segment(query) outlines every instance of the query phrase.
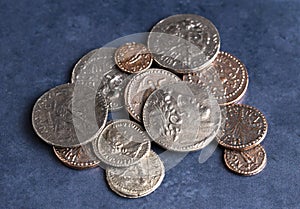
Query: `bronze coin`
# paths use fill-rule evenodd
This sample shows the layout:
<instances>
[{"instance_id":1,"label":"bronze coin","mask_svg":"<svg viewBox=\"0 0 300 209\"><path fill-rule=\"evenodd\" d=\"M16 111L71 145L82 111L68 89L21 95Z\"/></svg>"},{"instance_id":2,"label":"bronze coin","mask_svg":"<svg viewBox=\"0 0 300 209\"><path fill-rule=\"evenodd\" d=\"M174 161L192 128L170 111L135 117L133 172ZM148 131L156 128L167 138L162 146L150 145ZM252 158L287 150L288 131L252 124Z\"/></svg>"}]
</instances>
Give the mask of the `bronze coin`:
<instances>
[{"instance_id":1,"label":"bronze coin","mask_svg":"<svg viewBox=\"0 0 300 209\"><path fill-rule=\"evenodd\" d=\"M217 99L220 105L226 105L234 103L239 101L243 97L246 92L249 83L248 74L245 65L238 59L232 55L226 52L219 52L217 57L209 66L205 68L200 71L187 74L183 76L183 80L191 82L197 83L203 86L206 86Z\"/></svg>"},{"instance_id":2,"label":"bronze coin","mask_svg":"<svg viewBox=\"0 0 300 209\"><path fill-rule=\"evenodd\" d=\"M258 145L250 149L242 151L236 150L225 149L224 154L224 158L226 166L231 170L239 174L246 175L248 176L257 174L263 170L266 165L267 161L267 158L266 153L264 149L261 145Z\"/></svg>"},{"instance_id":3,"label":"bronze coin","mask_svg":"<svg viewBox=\"0 0 300 209\"><path fill-rule=\"evenodd\" d=\"M217 138L220 144L226 148L233 149L240 149L245 150L250 149L255 146L259 144L265 137L267 133L267 129L268 127L266 119L264 115L260 111L253 107L247 105L241 104L232 104L222 108L222 111L224 124L221 131L218 133Z\"/></svg>"},{"instance_id":4,"label":"bronze coin","mask_svg":"<svg viewBox=\"0 0 300 209\"><path fill-rule=\"evenodd\" d=\"M81 169L92 168L98 166L100 162L94 154L91 144L89 142L89 144L76 147L68 148L52 146L55 154L58 158L61 161L67 166L76 169Z\"/></svg>"},{"instance_id":5,"label":"bronze coin","mask_svg":"<svg viewBox=\"0 0 300 209\"><path fill-rule=\"evenodd\" d=\"M129 73L137 73L147 69L151 66L153 58L149 50L142 44L133 42L131 43L127 43L118 48L115 53L115 61L118 67L122 70Z\"/></svg>"}]
</instances>

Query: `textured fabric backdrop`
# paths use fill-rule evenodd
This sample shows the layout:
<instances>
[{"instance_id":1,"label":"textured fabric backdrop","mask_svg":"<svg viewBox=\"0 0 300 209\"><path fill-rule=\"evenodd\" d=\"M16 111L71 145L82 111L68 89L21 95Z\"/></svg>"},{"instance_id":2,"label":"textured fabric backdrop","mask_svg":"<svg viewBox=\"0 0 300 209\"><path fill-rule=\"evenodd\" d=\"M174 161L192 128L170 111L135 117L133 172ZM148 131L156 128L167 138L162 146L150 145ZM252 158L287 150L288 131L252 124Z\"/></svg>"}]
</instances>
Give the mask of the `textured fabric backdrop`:
<instances>
[{"instance_id":1,"label":"textured fabric backdrop","mask_svg":"<svg viewBox=\"0 0 300 209\"><path fill-rule=\"evenodd\" d=\"M11 1L0 0L0 108L1 165L0 178L0 208L140 208L286 208L300 208L300 150L300 131L299 127L300 107L299 96L300 38L300 1L268 0L262 1L210 0L202 1L198 0L174 1L163 0L153 1L146 0L138 1L109 1L29 0ZM38 97L50 88L69 81L72 68L79 58L92 49L99 47L117 38L134 33L149 31L156 22L170 15L188 13L199 14L211 20L218 28L221 38L221 49L231 53L241 59L248 68L250 80L247 96L245 103L257 107L265 114L269 124L268 135L263 143L268 155L268 164L263 172L254 177L242 177L229 172L224 165L222 148L218 148L205 164L198 164L199 152L191 153L175 168L168 171L162 185L152 194L146 197L132 200L119 197L108 188L103 170L99 168L83 171L78 171L67 168L56 159L51 148L36 136L32 128L31 121L31 113L33 105Z\"/></svg>"}]
</instances>

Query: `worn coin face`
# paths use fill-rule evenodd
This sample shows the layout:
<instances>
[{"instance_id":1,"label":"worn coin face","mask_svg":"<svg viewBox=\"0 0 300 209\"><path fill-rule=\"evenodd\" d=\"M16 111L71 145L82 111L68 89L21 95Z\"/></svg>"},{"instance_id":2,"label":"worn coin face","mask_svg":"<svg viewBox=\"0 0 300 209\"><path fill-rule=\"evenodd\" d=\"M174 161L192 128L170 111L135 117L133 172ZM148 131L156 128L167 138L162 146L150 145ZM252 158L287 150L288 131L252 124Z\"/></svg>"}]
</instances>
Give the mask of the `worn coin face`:
<instances>
[{"instance_id":1,"label":"worn coin face","mask_svg":"<svg viewBox=\"0 0 300 209\"><path fill-rule=\"evenodd\" d=\"M158 89L149 96L144 106L143 113L143 122L146 130L150 137L157 143L168 150L185 152L197 150L203 148L213 140L219 130L221 123L221 115L220 108L215 98L210 95L207 90L195 84L184 82L178 82Z\"/></svg>"},{"instance_id":2,"label":"worn coin face","mask_svg":"<svg viewBox=\"0 0 300 209\"><path fill-rule=\"evenodd\" d=\"M87 145L77 146L79 147L65 148L52 146L55 154L58 158L62 162L69 167L76 169L83 169L97 167L100 162L97 158L93 152L92 146L89 142Z\"/></svg>"},{"instance_id":3,"label":"worn coin face","mask_svg":"<svg viewBox=\"0 0 300 209\"><path fill-rule=\"evenodd\" d=\"M243 97L246 92L248 85L248 74L245 65L239 60L235 57L228 53L224 52L220 52L215 60L208 67L204 69L199 72L194 72L183 76L183 80L185 80L196 83L203 86L207 86L208 88L214 95L217 98L220 105L227 105L239 101Z\"/></svg>"},{"instance_id":4,"label":"worn coin face","mask_svg":"<svg viewBox=\"0 0 300 209\"><path fill-rule=\"evenodd\" d=\"M97 133L101 132L106 122L108 112L106 102L103 96L99 95L94 99L89 95L89 91L83 86L77 89L76 94L74 94L75 84L63 84L50 90L41 96L37 101L34 106L32 114L32 121L33 127L39 137L51 145L62 147L75 147L93 140L93 139Z\"/></svg>"},{"instance_id":5,"label":"worn coin face","mask_svg":"<svg viewBox=\"0 0 300 209\"><path fill-rule=\"evenodd\" d=\"M108 165L118 167L124 167L132 165L138 162L149 152L150 148L150 140L146 133L141 126L134 122L127 120L118 120L109 124L96 139L95 143L93 143L95 153L100 160L102 162Z\"/></svg>"},{"instance_id":6,"label":"worn coin face","mask_svg":"<svg viewBox=\"0 0 300 209\"><path fill-rule=\"evenodd\" d=\"M151 66L153 58L149 50L143 44L139 43L131 42L132 43L127 43L121 46L116 50L115 55L115 61L119 68L124 71L130 73L137 73L147 69Z\"/></svg>"},{"instance_id":7,"label":"worn coin face","mask_svg":"<svg viewBox=\"0 0 300 209\"><path fill-rule=\"evenodd\" d=\"M133 77L129 82L126 87L125 92L125 104L128 111L133 118L141 123L142 117L142 112L143 106L145 102L148 97L154 90L163 86L164 85L180 81L179 77L165 70L159 69L149 69L146 71L138 74Z\"/></svg>"},{"instance_id":8,"label":"worn coin face","mask_svg":"<svg viewBox=\"0 0 300 209\"><path fill-rule=\"evenodd\" d=\"M265 117L260 111L253 107L247 105L239 104L232 104L226 107L226 111L224 114L226 115L225 122L223 129L219 132L217 137L219 141L219 144L227 148L232 149L240 149L245 150L250 149L255 146L259 144L265 137L267 133L267 122Z\"/></svg>"},{"instance_id":9,"label":"worn coin face","mask_svg":"<svg viewBox=\"0 0 300 209\"><path fill-rule=\"evenodd\" d=\"M119 70L114 61L115 48L101 48L95 50L84 56L73 69L72 78L72 82L78 85L83 85L91 88L96 91L98 91L104 96L106 100L110 111L115 111L121 109L124 105L124 90L129 79L129 75L126 73Z\"/></svg>"},{"instance_id":10,"label":"worn coin face","mask_svg":"<svg viewBox=\"0 0 300 209\"><path fill-rule=\"evenodd\" d=\"M138 163L134 165L124 168L118 168L110 167L106 169L106 175L107 181L111 189L121 196L129 198L137 198L145 196L149 194L159 187L164 177L165 173L164 166L158 155L151 151L150 151L145 158L144 158Z\"/></svg>"},{"instance_id":11,"label":"worn coin face","mask_svg":"<svg viewBox=\"0 0 300 209\"><path fill-rule=\"evenodd\" d=\"M266 165L267 161L266 153L264 149L261 145L258 145L250 149L242 151L236 150L225 149L224 154L224 159L227 167L231 170L237 173L244 175L254 175L262 171Z\"/></svg>"},{"instance_id":12,"label":"worn coin face","mask_svg":"<svg viewBox=\"0 0 300 209\"><path fill-rule=\"evenodd\" d=\"M188 14L177 15L171 16L158 22L152 29L148 39L148 46L156 62L162 66L172 70L178 73L186 73L204 68L216 58L220 48L220 39L219 34L215 26L207 19L201 16Z\"/></svg>"}]
</instances>

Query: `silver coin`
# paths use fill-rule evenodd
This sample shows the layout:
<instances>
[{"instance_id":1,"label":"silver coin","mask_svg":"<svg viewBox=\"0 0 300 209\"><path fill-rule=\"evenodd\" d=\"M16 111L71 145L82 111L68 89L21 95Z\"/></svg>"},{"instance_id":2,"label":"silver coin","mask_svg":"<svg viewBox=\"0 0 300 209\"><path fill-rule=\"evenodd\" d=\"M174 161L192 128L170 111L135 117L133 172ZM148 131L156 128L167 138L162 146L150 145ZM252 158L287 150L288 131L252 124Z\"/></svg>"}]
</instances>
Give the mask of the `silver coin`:
<instances>
[{"instance_id":1,"label":"silver coin","mask_svg":"<svg viewBox=\"0 0 300 209\"><path fill-rule=\"evenodd\" d=\"M75 83L76 82L76 78L78 74L80 74L82 70L85 66L86 64L93 55L97 50L98 49L95 49L91 51L84 55L75 65L73 69L71 79L71 83Z\"/></svg>"},{"instance_id":2,"label":"silver coin","mask_svg":"<svg viewBox=\"0 0 300 209\"><path fill-rule=\"evenodd\" d=\"M165 173L165 169L163 164L158 155L151 151L150 151L147 156L138 163L129 167L123 168L117 168L111 167L106 170L106 175L107 181L111 189L119 195L124 197L131 198L137 198L145 196L151 193L158 188L163 180Z\"/></svg>"},{"instance_id":3,"label":"silver coin","mask_svg":"<svg viewBox=\"0 0 300 209\"><path fill-rule=\"evenodd\" d=\"M216 57L220 48L220 39L218 31L211 21L201 16L188 14L177 15L171 16L158 22L152 29L148 38L148 47L153 55L156 62L162 66L172 70L178 73L186 73L204 68L212 62Z\"/></svg>"},{"instance_id":4,"label":"silver coin","mask_svg":"<svg viewBox=\"0 0 300 209\"><path fill-rule=\"evenodd\" d=\"M82 58L82 61L79 61L80 64L77 64L74 69L72 75L72 82L78 84L87 86L97 91L101 92L104 97L105 97L110 111L115 111L121 109L124 105L124 90L126 85L129 80L128 74L119 70L115 63L114 58L115 48L102 48L94 50Z\"/></svg>"},{"instance_id":5,"label":"silver coin","mask_svg":"<svg viewBox=\"0 0 300 209\"><path fill-rule=\"evenodd\" d=\"M98 133L103 129L107 119L108 112L106 102L103 96L99 95L91 99L90 91L83 86L80 89L78 85L75 89L75 84L63 84L50 90L41 96L37 101L34 106L32 114L32 122L34 130L41 139L52 145L62 147L73 147L88 143L88 142L93 140Z\"/></svg>"},{"instance_id":6,"label":"silver coin","mask_svg":"<svg viewBox=\"0 0 300 209\"><path fill-rule=\"evenodd\" d=\"M103 131L97 138L94 144L94 149L95 153L100 160L102 162L108 165L118 167L124 167L132 165L139 162L145 155L149 152L151 143L149 138L146 133L141 126L134 122L127 120L117 120L107 125Z\"/></svg>"},{"instance_id":7,"label":"silver coin","mask_svg":"<svg viewBox=\"0 0 300 209\"><path fill-rule=\"evenodd\" d=\"M145 102L148 97L155 89L159 88L164 85L180 81L179 77L165 70L159 69L148 69L148 70L138 74L133 77L129 82L126 87L125 92L125 105L128 111L133 118L141 123L142 117L142 109Z\"/></svg>"},{"instance_id":8,"label":"silver coin","mask_svg":"<svg viewBox=\"0 0 300 209\"><path fill-rule=\"evenodd\" d=\"M180 82L165 86L153 92L148 98L144 106L143 113L143 121L145 129L151 138L157 143L168 150L184 152L198 150L203 148L213 140L220 128L221 122L221 114L219 106L216 99L203 88L198 85L185 82Z\"/></svg>"}]
</instances>

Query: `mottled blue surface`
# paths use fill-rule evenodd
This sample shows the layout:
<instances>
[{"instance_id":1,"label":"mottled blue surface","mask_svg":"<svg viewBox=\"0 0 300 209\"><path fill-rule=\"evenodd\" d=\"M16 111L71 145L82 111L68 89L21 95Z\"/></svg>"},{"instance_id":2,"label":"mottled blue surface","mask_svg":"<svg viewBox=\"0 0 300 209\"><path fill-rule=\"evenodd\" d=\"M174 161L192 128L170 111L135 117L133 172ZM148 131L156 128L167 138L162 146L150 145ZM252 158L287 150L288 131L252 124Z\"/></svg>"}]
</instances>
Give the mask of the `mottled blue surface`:
<instances>
[{"instance_id":1,"label":"mottled blue surface","mask_svg":"<svg viewBox=\"0 0 300 209\"><path fill-rule=\"evenodd\" d=\"M0 119L0 160L1 164L0 179L0 208L161 208L300 208L300 122L299 82L300 52L300 1L268 0L237 1L233 0L179 1L164 0L154 1L94 1L44 0L34 1L22 0L18 1L0 0ZM177 166L168 172L161 186L152 194L146 197L134 200L122 198L111 192L106 183L104 173L100 168L83 171L72 170L62 165L55 157L50 146L41 141L33 132L31 124L31 111L34 103L38 97L50 88L69 81L71 71L73 66L80 57L93 48L99 47L117 38L139 32L146 32L158 21L167 16L180 13L192 13L204 16L213 21L219 30L222 42L221 48L239 57L247 66L250 77L250 83L245 103L259 108L267 117L269 124L269 132L263 144L268 154L268 165L261 174L251 177L241 177L230 172L225 168L222 157L222 151L220 147L204 165L197 162L199 152L190 154Z\"/></svg>"}]
</instances>

